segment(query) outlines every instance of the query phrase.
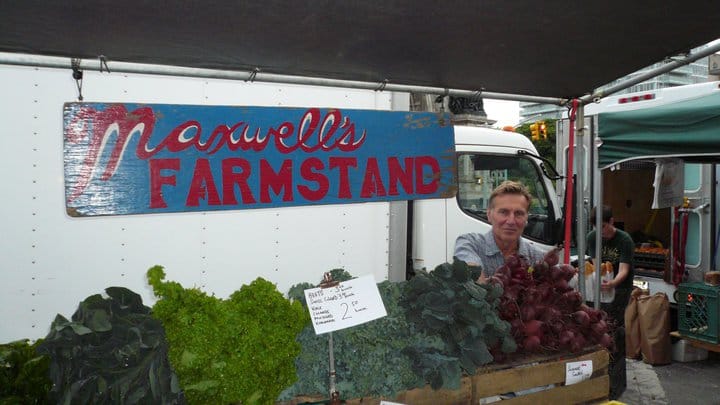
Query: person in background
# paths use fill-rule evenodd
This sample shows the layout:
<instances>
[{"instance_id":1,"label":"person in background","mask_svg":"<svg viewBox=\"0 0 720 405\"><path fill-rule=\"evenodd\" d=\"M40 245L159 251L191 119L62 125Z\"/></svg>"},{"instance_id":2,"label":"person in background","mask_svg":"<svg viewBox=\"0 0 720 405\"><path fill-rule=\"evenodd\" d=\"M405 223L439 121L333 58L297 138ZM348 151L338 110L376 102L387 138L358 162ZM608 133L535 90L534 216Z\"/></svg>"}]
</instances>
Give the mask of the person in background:
<instances>
[{"instance_id":1,"label":"person in background","mask_svg":"<svg viewBox=\"0 0 720 405\"><path fill-rule=\"evenodd\" d=\"M602 239L601 262L610 261L613 266L614 278L609 281L602 281L601 290L615 290L615 299L610 303L602 303L601 306L615 322L615 326L624 326L624 314L629 302L630 295L632 291L634 274L633 261L635 245L630 235L614 226L614 220L610 206L602 205L602 226L600 232ZM591 260L596 258L596 228L587 234L587 250ZM591 222L595 222L597 207L593 207L590 217ZM601 267L596 265L596 270Z\"/></svg>"},{"instance_id":2,"label":"person in background","mask_svg":"<svg viewBox=\"0 0 720 405\"><path fill-rule=\"evenodd\" d=\"M531 264L543 258L544 252L525 241L521 237L527 224L529 207L532 201L532 196L523 184L512 181L505 181L492 191L490 198L487 216L492 227L490 231L484 234L476 233L469 233L461 235L456 239L454 252L454 256L458 259L464 261L470 266L478 266L482 268L482 272L477 281L484 282L495 273L495 271L505 263L506 258L514 254L525 256Z\"/></svg>"}]
</instances>

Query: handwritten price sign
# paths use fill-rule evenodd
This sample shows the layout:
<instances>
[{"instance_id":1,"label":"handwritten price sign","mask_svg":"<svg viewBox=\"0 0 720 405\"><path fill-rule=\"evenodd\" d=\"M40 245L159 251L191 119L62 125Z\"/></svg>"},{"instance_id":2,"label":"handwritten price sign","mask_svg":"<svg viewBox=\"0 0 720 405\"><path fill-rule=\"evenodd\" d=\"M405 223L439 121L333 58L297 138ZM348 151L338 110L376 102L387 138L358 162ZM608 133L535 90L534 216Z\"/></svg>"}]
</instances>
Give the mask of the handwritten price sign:
<instances>
[{"instance_id":1,"label":"handwritten price sign","mask_svg":"<svg viewBox=\"0 0 720 405\"><path fill-rule=\"evenodd\" d=\"M316 288L304 290L308 307L316 334L321 334L343 329L364 323L386 316L387 313L372 275L367 275L340 283L336 286L328 288Z\"/></svg>"},{"instance_id":2,"label":"handwritten price sign","mask_svg":"<svg viewBox=\"0 0 720 405\"><path fill-rule=\"evenodd\" d=\"M592 376L593 370L593 364L592 360L586 360L584 361L574 362L570 362L566 363L566 380L565 384L570 385L578 383L588 379Z\"/></svg>"}]
</instances>

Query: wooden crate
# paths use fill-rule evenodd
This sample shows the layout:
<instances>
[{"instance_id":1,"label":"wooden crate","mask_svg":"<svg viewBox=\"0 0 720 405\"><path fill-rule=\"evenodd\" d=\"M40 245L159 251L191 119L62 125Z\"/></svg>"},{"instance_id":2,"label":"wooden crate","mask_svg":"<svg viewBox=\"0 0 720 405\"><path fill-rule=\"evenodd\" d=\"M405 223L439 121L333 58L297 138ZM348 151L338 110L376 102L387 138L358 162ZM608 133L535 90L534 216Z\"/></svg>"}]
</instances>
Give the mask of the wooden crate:
<instances>
[{"instance_id":1,"label":"wooden crate","mask_svg":"<svg viewBox=\"0 0 720 405\"><path fill-rule=\"evenodd\" d=\"M479 369L476 375L463 377L460 388L456 390L434 390L428 386L399 393L396 398L365 398L345 399L344 403L350 405L377 405L383 400L412 405L455 405L478 404L484 398L502 394L555 384L553 388L497 402L504 405L541 404L571 404L598 403L607 398L609 391L609 379L608 374L609 354L605 349L592 348L577 354L557 354L546 356L537 356L503 364L495 364ZM593 360L593 373L590 379L568 386L564 385L566 373L566 363ZM290 405L322 402L322 398L312 397L303 397L284 403Z\"/></svg>"},{"instance_id":2,"label":"wooden crate","mask_svg":"<svg viewBox=\"0 0 720 405\"><path fill-rule=\"evenodd\" d=\"M535 404L546 404L555 403L570 404L593 403L607 398L609 391L609 378L608 374L609 354L606 350L596 348L576 355L561 354L531 359L523 364L515 364L503 369L499 366L490 367L486 372L472 376L473 395L472 403L477 404L481 399L508 392L514 392L554 384L554 388L501 401L502 405ZM593 373L590 379L571 385L564 385L566 374L566 363L592 360L593 366Z\"/></svg>"}]
</instances>

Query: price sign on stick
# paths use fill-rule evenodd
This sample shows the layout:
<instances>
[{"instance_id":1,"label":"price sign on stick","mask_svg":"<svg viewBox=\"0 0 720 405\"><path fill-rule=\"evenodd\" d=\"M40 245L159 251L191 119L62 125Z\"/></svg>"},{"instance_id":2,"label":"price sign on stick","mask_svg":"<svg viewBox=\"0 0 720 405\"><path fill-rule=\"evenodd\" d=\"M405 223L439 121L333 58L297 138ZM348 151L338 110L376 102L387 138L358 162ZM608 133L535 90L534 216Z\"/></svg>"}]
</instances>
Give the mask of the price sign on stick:
<instances>
[{"instance_id":1,"label":"price sign on stick","mask_svg":"<svg viewBox=\"0 0 720 405\"><path fill-rule=\"evenodd\" d=\"M316 335L343 329L386 316L387 313L372 275L367 275L339 283L331 287L308 289L304 291Z\"/></svg>"}]
</instances>

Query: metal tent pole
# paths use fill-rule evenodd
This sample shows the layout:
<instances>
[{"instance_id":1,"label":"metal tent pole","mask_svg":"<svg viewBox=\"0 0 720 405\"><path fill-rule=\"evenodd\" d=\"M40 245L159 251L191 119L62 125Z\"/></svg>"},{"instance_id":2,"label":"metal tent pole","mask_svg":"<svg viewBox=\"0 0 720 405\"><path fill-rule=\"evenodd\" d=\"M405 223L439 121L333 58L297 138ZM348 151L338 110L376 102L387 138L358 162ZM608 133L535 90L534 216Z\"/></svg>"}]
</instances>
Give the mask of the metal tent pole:
<instances>
[{"instance_id":1,"label":"metal tent pole","mask_svg":"<svg viewBox=\"0 0 720 405\"><path fill-rule=\"evenodd\" d=\"M81 69L90 70L145 74L236 80L242 80L252 82L260 82L362 89L380 91L388 91L431 94L460 97L481 97L488 99L519 101L546 104L563 105L568 101L562 98L534 96L460 89L453 89L436 87L396 84L385 81L380 83L301 76L265 73L257 69L249 71L236 71L149 64L143 64L114 61L107 61L103 58L75 60ZM73 60L69 57L61 57L8 53L0 53L0 64L37 67L71 69Z\"/></svg>"},{"instance_id":2,"label":"metal tent pole","mask_svg":"<svg viewBox=\"0 0 720 405\"><path fill-rule=\"evenodd\" d=\"M586 246L586 232L584 206L585 175L588 170L586 166L585 142L586 136L584 121L584 106L579 104L576 111L575 122L575 152L574 156L576 172L575 195L577 195L575 211L577 220L576 226L578 266L579 270L578 281L579 290L584 300L587 296L584 280L584 269Z\"/></svg>"},{"instance_id":3,"label":"metal tent pole","mask_svg":"<svg viewBox=\"0 0 720 405\"><path fill-rule=\"evenodd\" d=\"M601 276L602 250L602 237L601 233L602 227L602 191L602 172L599 167L599 149L602 144L601 138L597 136L594 143L593 150L594 157L593 162L594 180L594 199L593 203L596 208L595 223L595 229L596 233L595 238L595 271L594 275L595 279L594 292L594 308L599 310L600 306Z\"/></svg>"},{"instance_id":4,"label":"metal tent pole","mask_svg":"<svg viewBox=\"0 0 720 405\"><path fill-rule=\"evenodd\" d=\"M716 44L712 45L682 59L673 60L662 66L650 70L631 79L619 83L602 90L597 90L591 95L587 95L580 98L584 104L591 102L610 95L644 81L675 69L679 67L684 66L704 57L714 54L720 50L720 41Z\"/></svg>"}]
</instances>

